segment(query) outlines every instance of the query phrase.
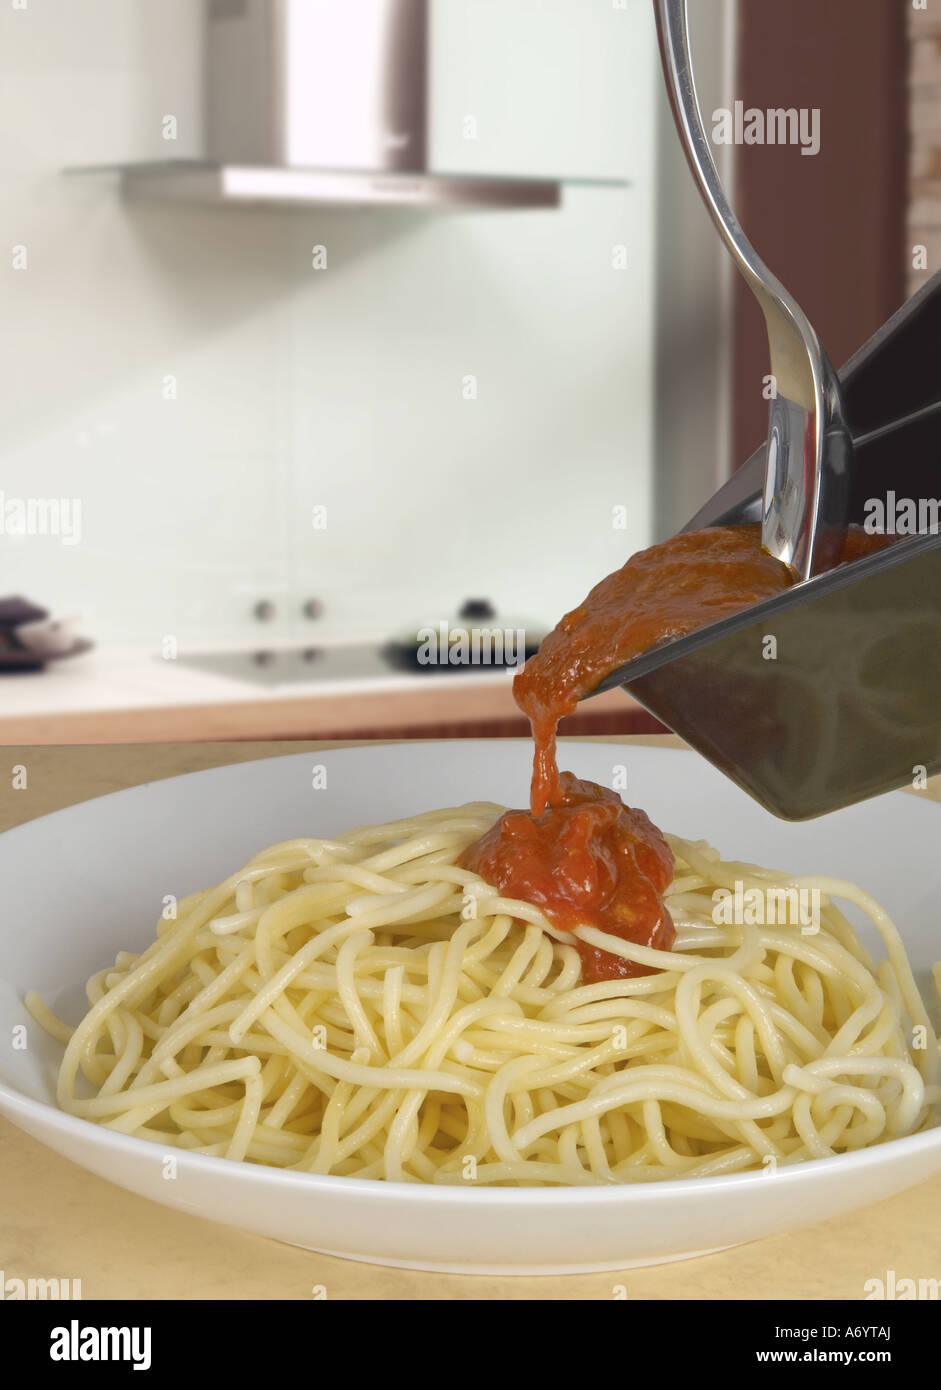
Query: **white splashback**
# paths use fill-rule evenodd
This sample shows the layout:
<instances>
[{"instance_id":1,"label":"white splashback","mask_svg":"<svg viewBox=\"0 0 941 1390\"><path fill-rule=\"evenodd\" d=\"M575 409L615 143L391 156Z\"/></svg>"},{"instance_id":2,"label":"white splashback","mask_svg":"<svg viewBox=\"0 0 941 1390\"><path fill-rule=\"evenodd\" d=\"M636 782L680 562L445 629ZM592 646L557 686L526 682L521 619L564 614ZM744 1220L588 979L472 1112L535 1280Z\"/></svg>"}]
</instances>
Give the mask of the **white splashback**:
<instances>
[{"instance_id":1,"label":"white splashback","mask_svg":"<svg viewBox=\"0 0 941 1390\"><path fill-rule=\"evenodd\" d=\"M61 176L62 166L197 155L201 149L199 8L193 0L50 0L0 12L0 280L1 489L6 498L80 498L82 541L67 546L56 536L0 537L0 593L21 592L58 611L84 610L90 635L103 642L155 644L167 632L189 641L386 635L412 620L446 618L466 595L491 597L510 615L549 625L591 585L651 537L656 49L649 0L439 0L434 9L432 157L439 170L630 177L630 189L567 187L560 211L445 215L391 210L240 209L122 202L111 178ZM277 603L278 620L262 629L251 613L261 598ZM299 616L306 599L320 600L324 615L313 622ZM12 270L13 246L27 246L29 269ZM161 138L166 115L178 120L176 142ZM313 269L313 247L326 247L327 269ZM626 269L613 267L614 247L626 247ZM316 507L326 508L326 527L313 525Z\"/></svg>"}]
</instances>

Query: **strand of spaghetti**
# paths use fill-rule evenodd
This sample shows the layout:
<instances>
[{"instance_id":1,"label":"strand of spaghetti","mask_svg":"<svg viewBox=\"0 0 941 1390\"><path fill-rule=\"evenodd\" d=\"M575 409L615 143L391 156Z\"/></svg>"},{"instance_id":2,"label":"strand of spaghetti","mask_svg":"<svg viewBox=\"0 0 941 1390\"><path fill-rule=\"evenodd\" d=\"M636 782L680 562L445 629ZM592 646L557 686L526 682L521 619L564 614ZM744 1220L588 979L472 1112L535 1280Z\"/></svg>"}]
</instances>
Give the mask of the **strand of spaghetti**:
<instances>
[{"instance_id":1,"label":"strand of spaghetti","mask_svg":"<svg viewBox=\"0 0 941 1390\"><path fill-rule=\"evenodd\" d=\"M253 943L247 941L230 964L213 977L195 994L175 1021L175 1027L184 1029L191 1020L205 1018L216 1001L223 998L228 991L248 970L254 956ZM129 1085L133 1090L147 1085L160 1068L164 1059L172 1050L172 1042L168 1039L165 1051L151 1057Z\"/></svg>"},{"instance_id":2,"label":"strand of spaghetti","mask_svg":"<svg viewBox=\"0 0 941 1390\"><path fill-rule=\"evenodd\" d=\"M380 908L358 915L354 923L360 929L384 928L398 922L410 919L413 921L426 911L438 907L449 894L449 884L432 883L425 888L401 895L393 902L386 903Z\"/></svg>"},{"instance_id":3,"label":"strand of spaghetti","mask_svg":"<svg viewBox=\"0 0 941 1390\"><path fill-rule=\"evenodd\" d=\"M391 1126L384 1154L385 1177L390 1181L403 1176L405 1137L415 1122L419 1107L426 1092L413 1091L405 1098ZM466 1025L483 1017L491 1011L502 1008L502 998L493 995L489 1000L481 1001L462 1010L426 1059L426 1064L433 1068L440 1065L456 1038ZM463 942L458 931L452 941L447 964L448 984L439 986L437 1008L444 1016L451 1009L456 988L456 977ZM405 1055L410 1051L418 1051L423 1043L424 1028ZM464 930L465 937L469 939L476 929L475 924L469 924Z\"/></svg>"},{"instance_id":4,"label":"strand of spaghetti","mask_svg":"<svg viewBox=\"0 0 941 1390\"><path fill-rule=\"evenodd\" d=\"M509 1087L513 1082L538 1068L540 1059L524 1055L509 1062L496 1074L487 1090L485 1098L485 1110L490 1140L497 1155L510 1164L523 1162L519 1147L526 1147L516 1142L518 1135L511 1138L507 1126L504 1113L504 1104ZM548 1130L539 1130L534 1135L535 1140ZM550 1125L547 1129L556 1128Z\"/></svg>"},{"instance_id":5,"label":"strand of spaghetti","mask_svg":"<svg viewBox=\"0 0 941 1390\"><path fill-rule=\"evenodd\" d=\"M785 1063L783 1048L767 1009L758 994L746 981L722 963L707 963L689 972L678 981L675 997L675 1011L681 1039L699 1063L699 1069L718 1089L732 1097L746 1097L746 1089L713 1060L700 1035L697 1006L702 990L702 985L708 981L720 981L747 1012L753 1023L774 1079L780 1083Z\"/></svg>"},{"instance_id":6,"label":"strand of spaghetti","mask_svg":"<svg viewBox=\"0 0 941 1390\"><path fill-rule=\"evenodd\" d=\"M405 1095L398 1106L388 1130L383 1148L384 1175L387 1181L405 1181L405 1164L415 1151L419 1138L418 1111L428 1092L415 1090Z\"/></svg>"},{"instance_id":7,"label":"strand of spaghetti","mask_svg":"<svg viewBox=\"0 0 941 1390\"><path fill-rule=\"evenodd\" d=\"M395 895L407 890L407 884L400 880L373 872L362 865L351 861L324 864L305 871L305 880L309 883L328 882L333 883L340 882L352 884L364 889L370 894L384 894Z\"/></svg>"},{"instance_id":8,"label":"strand of spaghetti","mask_svg":"<svg viewBox=\"0 0 941 1390\"><path fill-rule=\"evenodd\" d=\"M438 831L426 831L424 835L417 835L412 839L396 844L362 861L364 867L373 872L383 873L409 860L417 859L437 850L453 848L457 838L454 828L446 824ZM465 823L469 829L479 831L479 822L471 821Z\"/></svg>"},{"instance_id":9,"label":"strand of spaghetti","mask_svg":"<svg viewBox=\"0 0 941 1390\"><path fill-rule=\"evenodd\" d=\"M342 1139L336 1141L334 1163L339 1164L368 1145L384 1131L402 1101L403 1093L394 1090L383 1093L375 1093L380 1097L365 1119ZM316 1140L295 1166L306 1171L319 1172L329 1172L329 1158ZM348 1115L343 1118L348 1123Z\"/></svg>"},{"instance_id":10,"label":"strand of spaghetti","mask_svg":"<svg viewBox=\"0 0 941 1390\"><path fill-rule=\"evenodd\" d=\"M421 1057L450 1014L456 997L465 946L480 930L479 921L471 921L460 926L454 931L449 944L441 980L432 1007L417 1034L402 1051L390 1059L390 1065L398 1068L410 1066Z\"/></svg>"},{"instance_id":11,"label":"strand of spaghetti","mask_svg":"<svg viewBox=\"0 0 941 1390\"><path fill-rule=\"evenodd\" d=\"M401 1010L403 993L404 965L396 965L387 969L384 976L382 988L382 1014L383 1028L391 1056L401 1052L404 1046L404 1039Z\"/></svg>"},{"instance_id":12,"label":"strand of spaghetti","mask_svg":"<svg viewBox=\"0 0 941 1390\"><path fill-rule=\"evenodd\" d=\"M867 1025L876 1021L882 1015L886 1001L880 990L875 989L867 996L842 1024L835 1034L828 1041L825 1051L834 1055L838 1055L856 1046Z\"/></svg>"},{"instance_id":13,"label":"strand of spaghetti","mask_svg":"<svg viewBox=\"0 0 941 1390\"><path fill-rule=\"evenodd\" d=\"M892 1077L901 1083L902 1097L897 1108L897 1120L889 1126L902 1130L911 1128L924 1105L926 1088L921 1074L913 1064L899 1058L850 1056L846 1057L827 1056L807 1063L800 1067L792 1065L787 1068L787 1081L797 1089L806 1090L819 1095L827 1092L826 1084L821 1085L817 1079L853 1075L868 1077Z\"/></svg>"},{"instance_id":14,"label":"strand of spaghetti","mask_svg":"<svg viewBox=\"0 0 941 1390\"><path fill-rule=\"evenodd\" d=\"M356 931L356 925L345 920L335 923L327 918L327 926L290 957L281 968L266 979L262 986L230 1024L229 1035L233 1044L237 1044L251 1027L267 1010L299 974L315 960L323 955L335 944L342 941Z\"/></svg>"},{"instance_id":15,"label":"strand of spaghetti","mask_svg":"<svg viewBox=\"0 0 941 1390\"><path fill-rule=\"evenodd\" d=\"M519 1149L526 1149L543 1135L565 1123L578 1122L589 1116L603 1113L614 1106L624 1106L653 1097L672 1100L713 1118L733 1120L767 1118L782 1113L792 1105L796 1089L786 1085L770 1096L737 1101L721 1100L694 1086L681 1073L676 1081L662 1075L668 1068L639 1068L630 1081L616 1077L617 1084L609 1087L601 1081L588 1098L556 1109L547 1115L542 1115L512 1137ZM654 1074L644 1076L645 1071Z\"/></svg>"},{"instance_id":16,"label":"strand of spaghetti","mask_svg":"<svg viewBox=\"0 0 941 1390\"><path fill-rule=\"evenodd\" d=\"M352 1027L358 1051L364 1054L362 1060L384 1057L384 1049L370 1023L363 1005L357 992L355 970L358 955L373 943L374 937L372 930L364 929L356 931L345 940L338 953L336 961L336 986L338 996Z\"/></svg>"},{"instance_id":17,"label":"strand of spaghetti","mask_svg":"<svg viewBox=\"0 0 941 1390\"><path fill-rule=\"evenodd\" d=\"M354 829L343 833L335 843L343 847L368 847L373 844L391 840L405 840L428 828L429 824L461 836L466 843L490 826L505 808L492 803L468 803L462 807L441 811L430 811L414 816Z\"/></svg>"},{"instance_id":18,"label":"strand of spaghetti","mask_svg":"<svg viewBox=\"0 0 941 1390\"><path fill-rule=\"evenodd\" d=\"M275 973L273 958L275 943L295 928L313 919L331 917L336 908L342 909L347 891L344 885L316 884L297 887L280 899L268 905L261 915L254 936L254 952L261 977L268 978ZM342 920L339 925L343 926L347 923Z\"/></svg>"},{"instance_id":19,"label":"strand of spaghetti","mask_svg":"<svg viewBox=\"0 0 941 1390\"><path fill-rule=\"evenodd\" d=\"M122 1010L120 1015L124 1030L121 1050L116 1055L115 1064L99 1090L99 1095L117 1093L127 1083L138 1064L143 1053L144 1039L143 1030L135 1016L126 1010Z\"/></svg>"},{"instance_id":20,"label":"strand of spaghetti","mask_svg":"<svg viewBox=\"0 0 941 1390\"><path fill-rule=\"evenodd\" d=\"M104 1126L117 1132L129 1134L138 1134L148 1123L152 1119L159 1115L167 1109L167 1102L162 1100L147 1106L131 1106L110 1119L102 1120Z\"/></svg>"},{"instance_id":21,"label":"strand of spaghetti","mask_svg":"<svg viewBox=\"0 0 941 1390\"><path fill-rule=\"evenodd\" d=\"M133 1100L136 1106L147 1106L161 1102L164 1109L168 1100L173 1100L189 1092L244 1079L260 1072L260 1063L257 1057L246 1057L195 1071L181 1077L148 1086L133 1094ZM128 1096L127 1092L118 1095L99 1096L88 1100L74 1100L68 1108L74 1113L87 1117L114 1115L127 1108Z\"/></svg>"},{"instance_id":22,"label":"strand of spaghetti","mask_svg":"<svg viewBox=\"0 0 941 1390\"><path fill-rule=\"evenodd\" d=\"M204 923L200 919L201 914L209 915L214 904L225 900L224 886L207 895L211 907L205 908L205 899L194 911L190 918L184 920L168 942L158 944L153 956L146 953L138 965L109 991L98 998L69 1039L60 1068L57 1086L57 1102L64 1108L68 1108L67 1102L74 1094L74 1084L83 1056L91 1049L105 1018L134 994L143 998L167 972L182 964L189 938Z\"/></svg>"},{"instance_id":23,"label":"strand of spaghetti","mask_svg":"<svg viewBox=\"0 0 941 1390\"><path fill-rule=\"evenodd\" d=\"M882 938L907 1011L912 1021L926 1030L930 1045L921 1051L927 1064L932 1064L930 1076L926 1075L926 1079L933 1079L937 1072L938 1054L937 1037L914 978L910 962L897 928L887 912L868 894L857 885L841 880L820 877L807 880L809 884L834 897L839 897L856 905L871 919Z\"/></svg>"},{"instance_id":24,"label":"strand of spaghetti","mask_svg":"<svg viewBox=\"0 0 941 1390\"><path fill-rule=\"evenodd\" d=\"M245 1080L245 1094L240 1115L225 1155L228 1159L243 1160L257 1124L263 1096L263 1085L261 1075L257 1073L248 1075Z\"/></svg>"},{"instance_id":25,"label":"strand of spaghetti","mask_svg":"<svg viewBox=\"0 0 941 1390\"><path fill-rule=\"evenodd\" d=\"M335 1161L341 1123L346 1106L351 1099L355 1089L352 1082L341 1080L335 1088L322 1114L319 1134L315 1140L311 1150L313 1158L310 1171L319 1172L328 1172ZM356 1049L350 1058L353 1063L364 1064L368 1062L370 1053L367 1049Z\"/></svg>"},{"instance_id":26,"label":"strand of spaghetti","mask_svg":"<svg viewBox=\"0 0 941 1390\"><path fill-rule=\"evenodd\" d=\"M161 1070L170 1059L196 1039L213 1031L218 1024L228 1023L239 1010L238 1001L229 1000L210 1009L191 1015L183 1016L167 1029L151 1051L150 1062L158 1065ZM147 1075L154 1075L154 1068L150 1068Z\"/></svg>"},{"instance_id":27,"label":"strand of spaghetti","mask_svg":"<svg viewBox=\"0 0 941 1390\"><path fill-rule=\"evenodd\" d=\"M49 1010L37 992L32 990L26 992L23 1003L27 1010L43 1030L50 1036L63 1043L68 1043L74 1033L74 1029L62 1021Z\"/></svg>"},{"instance_id":28,"label":"strand of spaghetti","mask_svg":"<svg viewBox=\"0 0 941 1390\"><path fill-rule=\"evenodd\" d=\"M747 983L721 965L702 966L680 978L676 992L676 1012L681 1038L702 1075L719 1094L734 1100L747 1101L754 1095L731 1070L732 1057L728 1057L728 1069L712 1056L710 1046L704 1041L705 1017L698 1009L703 985L710 982L723 982L731 997L721 999L716 1007L724 1009L732 1002L744 1009L762 1044L766 1061L775 1083L782 1084L785 1059L780 1041L762 1001ZM769 1142L753 1119L743 1116L736 1126L740 1136L762 1155L779 1153L777 1147Z\"/></svg>"},{"instance_id":29,"label":"strand of spaghetti","mask_svg":"<svg viewBox=\"0 0 941 1390\"><path fill-rule=\"evenodd\" d=\"M350 1081L362 1086L376 1086L386 1089L410 1090L415 1088L439 1090L465 1096L479 1098L484 1091L480 1084L445 1071L426 1072L389 1065L385 1067L359 1065L318 1048L286 1025L270 1009L264 1019L266 1028L296 1056L307 1060L312 1068L336 1079Z\"/></svg>"}]
</instances>

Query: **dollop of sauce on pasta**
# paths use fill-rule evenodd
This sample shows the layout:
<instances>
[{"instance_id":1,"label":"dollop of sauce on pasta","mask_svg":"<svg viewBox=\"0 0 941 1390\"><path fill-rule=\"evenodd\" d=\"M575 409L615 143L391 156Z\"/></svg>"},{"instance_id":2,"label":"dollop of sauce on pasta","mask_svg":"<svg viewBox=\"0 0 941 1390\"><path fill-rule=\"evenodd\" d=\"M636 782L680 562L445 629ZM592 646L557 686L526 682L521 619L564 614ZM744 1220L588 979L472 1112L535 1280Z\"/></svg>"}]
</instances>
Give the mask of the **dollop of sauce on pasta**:
<instances>
[{"instance_id":1,"label":"dollop of sauce on pasta","mask_svg":"<svg viewBox=\"0 0 941 1390\"><path fill-rule=\"evenodd\" d=\"M557 779L557 799L536 817L525 811L509 811L462 855L461 862L506 896L539 906L554 926L566 931L589 925L639 944L668 951L676 933L662 896L673 879L674 859L665 839L643 811L626 808L615 791L561 772ZM637 964L576 939L584 983L649 973Z\"/></svg>"},{"instance_id":2,"label":"dollop of sauce on pasta","mask_svg":"<svg viewBox=\"0 0 941 1390\"><path fill-rule=\"evenodd\" d=\"M795 580L791 570L762 550L759 526L744 525L681 534L641 552L593 588L583 603L565 616L514 680L514 699L530 720L536 748L529 811L508 811L460 860L503 894L538 905L553 925L566 931L589 925L631 942L663 950L670 948L676 935L663 896L673 878L673 858L667 842L643 811L625 807L617 793L557 770L556 739L558 723L615 668L643 652L786 590ZM582 960L583 982L650 974L648 968L573 938Z\"/></svg>"}]
</instances>

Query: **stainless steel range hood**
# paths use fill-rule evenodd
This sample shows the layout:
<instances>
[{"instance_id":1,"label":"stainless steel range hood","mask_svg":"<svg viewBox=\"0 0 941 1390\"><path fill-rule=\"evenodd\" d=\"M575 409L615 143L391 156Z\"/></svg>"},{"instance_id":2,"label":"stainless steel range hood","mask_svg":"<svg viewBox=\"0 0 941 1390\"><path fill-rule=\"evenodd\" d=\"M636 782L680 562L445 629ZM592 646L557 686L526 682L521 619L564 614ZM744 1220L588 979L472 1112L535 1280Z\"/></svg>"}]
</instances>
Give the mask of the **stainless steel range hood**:
<instances>
[{"instance_id":1,"label":"stainless steel range hood","mask_svg":"<svg viewBox=\"0 0 941 1390\"><path fill-rule=\"evenodd\" d=\"M122 166L122 183L128 196L182 199L222 203L400 205L434 208L553 208L561 202L561 184L558 180L453 175L429 170L429 0L206 0L206 160Z\"/></svg>"}]
</instances>

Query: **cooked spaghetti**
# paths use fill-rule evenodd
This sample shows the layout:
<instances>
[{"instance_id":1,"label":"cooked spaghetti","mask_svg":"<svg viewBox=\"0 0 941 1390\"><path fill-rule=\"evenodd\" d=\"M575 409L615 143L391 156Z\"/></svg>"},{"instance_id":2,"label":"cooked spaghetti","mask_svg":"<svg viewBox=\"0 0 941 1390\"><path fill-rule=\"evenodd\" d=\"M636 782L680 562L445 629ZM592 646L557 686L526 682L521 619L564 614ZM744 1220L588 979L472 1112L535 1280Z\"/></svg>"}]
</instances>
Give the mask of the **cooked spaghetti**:
<instances>
[{"instance_id":1,"label":"cooked spaghetti","mask_svg":"<svg viewBox=\"0 0 941 1390\"><path fill-rule=\"evenodd\" d=\"M323 839L295 840L268 848L218 886L184 899L143 954L122 953L87 983L90 1010L74 1030L54 1018L34 993L26 1001L36 1020L66 1044L58 1081L58 1103L76 1115L168 1147L316 1173L398 1181L493 1185L589 1185L726 1174L856 1150L936 1123L938 1043L898 933L884 911L855 885L822 878L798 878L721 860L707 845L669 838L677 866L667 898L676 933L672 951L651 949L585 926L577 938L651 969L644 975L580 985L580 959L571 939L528 903L503 898L457 859L494 822L502 807L471 804ZM801 887L823 894L816 930L786 923L716 925L714 896L737 885L770 901ZM868 914L885 943L886 957L876 966L834 900L843 898Z\"/></svg>"}]
</instances>

